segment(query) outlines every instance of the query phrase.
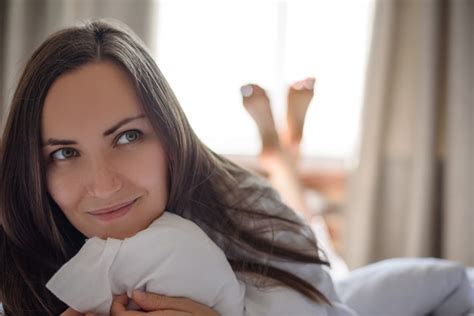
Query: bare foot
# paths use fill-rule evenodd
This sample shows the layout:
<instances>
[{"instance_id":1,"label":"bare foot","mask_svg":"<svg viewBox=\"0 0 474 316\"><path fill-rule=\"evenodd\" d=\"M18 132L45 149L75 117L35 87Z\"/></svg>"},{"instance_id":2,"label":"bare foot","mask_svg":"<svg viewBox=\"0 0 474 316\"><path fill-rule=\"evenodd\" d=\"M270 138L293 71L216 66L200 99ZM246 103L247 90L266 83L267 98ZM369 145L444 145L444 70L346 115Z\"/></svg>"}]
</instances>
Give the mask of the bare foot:
<instances>
[{"instance_id":1,"label":"bare foot","mask_svg":"<svg viewBox=\"0 0 474 316\"><path fill-rule=\"evenodd\" d=\"M249 84L241 88L244 106L256 123L262 140L262 150L259 156L260 162L263 169L268 175L269 179L272 184L282 195L282 200L307 220L312 216L305 202L303 193L304 189L303 185L298 177L296 167L290 153L285 148L281 146L276 129L268 97L263 89L257 85L253 84Z\"/></svg>"},{"instance_id":2,"label":"bare foot","mask_svg":"<svg viewBox=\"0 0 474 316\"><path fill-rule=\"evenodd\" d=\"M301 141L303 134L303 129L307 110L314 93L315 78L309 76L308 78L294 83L289 87L287 101L287 124L286 129L282 136L282 139L285 145L294 157L297 159L299 155Z\"/></svg>"},{"instance_id":3,"label":"bare foot","mask_svg":"<svg viewBox=\"0 0 474 316\"><path fill-rule=\"evenodd\" d=\"M261 137L262 145L262 154L269 153L279 149L279 141L270 105L270 102L266 93L262 88L254 84L249 84L241 87L241 92L242 94L244 107L254 120L257 125Z\"/></svg>"}]
</instances>

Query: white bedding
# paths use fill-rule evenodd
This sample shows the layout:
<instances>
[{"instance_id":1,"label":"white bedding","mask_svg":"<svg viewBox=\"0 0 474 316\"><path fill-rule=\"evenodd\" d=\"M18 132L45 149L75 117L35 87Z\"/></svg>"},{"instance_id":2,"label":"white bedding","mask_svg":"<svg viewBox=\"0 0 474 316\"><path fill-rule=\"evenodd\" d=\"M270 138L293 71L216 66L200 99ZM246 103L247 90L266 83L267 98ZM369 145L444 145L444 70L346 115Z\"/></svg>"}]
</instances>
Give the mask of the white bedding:
<instances>
[{"instance_id":1,"label":"white bedding","mask_svg":"<svg viewBox=\"0 0 474 316\"><path fill-rule=\"evenodd\" d=\"M441 316L474 315L474 268L467 269L462 265L452 261L430 258L403 258L386 260L354 270L345 277L335 282L336 290L342 301L362 316L399 316L432 315Z\"/></svg>"},{"instance_id":2,"label":"white bedding","mask_svg":"<svg viewBox=\"0 0 474 316\"><path fill-rule=\"evenodd\" d=\"M350 272L347 276L335 281L336 290L342 300L362 316L414 316L425 315L454 316L458 315L467 316L474 316L474 267L466 268L459 264L451 261L429 258L412 258L408 259L391 259L379 262ZM4 314L0 303L0 315Z\"/></svg>"}]
</instances>

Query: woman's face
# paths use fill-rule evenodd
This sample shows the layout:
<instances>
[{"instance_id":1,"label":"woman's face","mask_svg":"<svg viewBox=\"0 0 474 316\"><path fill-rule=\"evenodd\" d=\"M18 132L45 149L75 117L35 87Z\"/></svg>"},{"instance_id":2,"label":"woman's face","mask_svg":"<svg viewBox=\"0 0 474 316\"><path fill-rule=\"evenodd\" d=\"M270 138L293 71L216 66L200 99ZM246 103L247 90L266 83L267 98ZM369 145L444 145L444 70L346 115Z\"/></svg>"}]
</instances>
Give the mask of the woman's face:
<instances>
[{"instance_id":1,"label":"woman's face","mask_svg":"<svg viewBox=\"0 0 474 316\"><path fill-rule=\"evenodd\" d=\"M142 109L141 103L125 71L110 62L89 63L72 72L62 75L53 83L46 97L42 117L42 133L43 151L47 164L46 171L48 192L74 226L87 237L98 236L102 238L111 237L121 239L131 236L144 229L163 213L168 200L168 188L167 159L162 145Z\"/></svg>"}]
</instances>

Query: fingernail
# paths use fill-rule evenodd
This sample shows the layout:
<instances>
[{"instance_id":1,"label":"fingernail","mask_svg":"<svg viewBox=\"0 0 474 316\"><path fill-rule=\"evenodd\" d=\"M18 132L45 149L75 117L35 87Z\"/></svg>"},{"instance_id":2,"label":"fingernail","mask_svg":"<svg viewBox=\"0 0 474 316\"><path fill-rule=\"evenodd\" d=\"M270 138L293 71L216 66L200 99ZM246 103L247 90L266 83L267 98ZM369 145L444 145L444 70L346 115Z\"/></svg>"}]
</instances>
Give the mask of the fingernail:
<instances>
[{"instance_id":1,"label":"fingernail","mask_svg":"<svg viewBox=\"0 0 474 316\"><path fill-rule=\"evenodd\" d=\"M245 85L241 87L241 92L244 97L248 97L252 95L253 93L253 89L252 85L248 84L250 85Z\"/></svg>"},{"instance_id":2,"label":"fingernail","mask_svg":"<svg viewBox=\"0 0 474 316\"><path fill-rule=\"evenodd\" d=\"M135 290L133 291L134 293L134 297L139 299L140 300L144 300L146 298L146 294L143 292L139 290Z\"/></svg>"}]
</instances>

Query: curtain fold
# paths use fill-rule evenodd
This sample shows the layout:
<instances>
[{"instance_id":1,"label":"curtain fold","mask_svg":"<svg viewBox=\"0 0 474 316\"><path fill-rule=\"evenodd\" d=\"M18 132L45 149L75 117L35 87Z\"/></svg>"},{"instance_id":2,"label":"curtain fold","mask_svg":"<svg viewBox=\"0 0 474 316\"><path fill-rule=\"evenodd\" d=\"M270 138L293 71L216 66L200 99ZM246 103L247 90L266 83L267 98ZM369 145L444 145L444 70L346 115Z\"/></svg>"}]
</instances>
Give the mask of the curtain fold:
<instances>
[{"instance_id":1,"label":"curtain fold","mask_svg":"<svg viewBox=\"0 0 474 316\"><path fill-rule=\"evenodd\" d=\"M60 0L3 0L0 5L0 24L3 16L3 24L0 30L0 70L0 119L4 120L5 115L22 69L32 52L51 33L67 26L71 26L88 19L95 18L111 18L120 20L126 24L151 48L155 46L154 37L156 30L156 12L157 0L70 0L66 1Z\"/></svg>"},{"instance_id":2,"label":"curtain fold","mask_svg":"<svg viewBox=\"0 0 474 316\"><path fill-rule=\"evenodd\" d=\"M474 266L474 248L471 244L474 240L474 81L473 77L474 71L474 2L467 0L435 1L379 1L375 10L374 30L368 69L362 123L362 139L358 167L351 177L348 186L346 248L346 258L352 268L390 257L419 256L435 256L459 261Z\"/></svg>"},{"instance_id":3,"label":"curtain fold","mask_svg":"<svg viewBox=\"0 0 474 316\"><path fill-rule=\"evenodd\" d=\"M444 203L446 224L442 231L446 237L442 241L442 251L450 258L474 265L474 125L474 2L467 0L462 1L453 1L450 11L450 23L448 50L450 65L447 75L447 103L446 142L446 184L444 192L446 197Z\"/></svg>"}]
</instances>

